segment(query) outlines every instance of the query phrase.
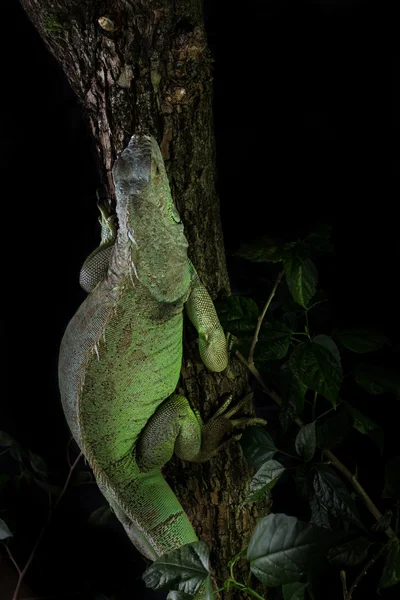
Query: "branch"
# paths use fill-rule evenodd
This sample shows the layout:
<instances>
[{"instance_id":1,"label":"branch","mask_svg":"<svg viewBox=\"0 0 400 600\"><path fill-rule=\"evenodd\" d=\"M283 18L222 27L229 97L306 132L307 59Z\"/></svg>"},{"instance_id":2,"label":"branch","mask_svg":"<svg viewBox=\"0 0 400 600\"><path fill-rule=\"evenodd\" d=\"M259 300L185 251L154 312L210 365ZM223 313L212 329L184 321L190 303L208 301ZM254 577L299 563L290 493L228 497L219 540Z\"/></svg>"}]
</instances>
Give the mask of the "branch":
<instances>
[{"instance_id":1,"label":"branch","mask_svg":"<svg viewBox=\"0 0 400 600\"><path fill-rule=\"evenodd\" d=\"M329 450L323 450L324 455L352 486L361 498L367 508L377 521L381 519L383 516L356 478L338 458ZM266 385L260 373L254 364L249 363L237 349L236 355L246 366L256 378L265 392L277 405L281 407L283 403L282 398L273 390ZM395 537L395 533L390 526L384 531L389 538ZM300 418L296 418L295 422L301 429L305 424Z\"/></svg>"},{"instance_id":2,"label":"branch","mask_svg":"<svg viewBox=\"0 0 400 600\"><path fill-rule=\"evenodd\" d=\"M344 600L351 600L354 591L357 586L370 568L378 559L385 550L387 546L387 543L378 551L376 555L371 558L363 567L360 573L355 580L352 585L350 589L344 597Z\"/></svg>"},{"instance_id":3,"label":"branch","mask_svg":"<svg viewBox=\"0 0 400 600\"><path fill-rule=\"evenodd\" d=\"M259 332L264 318L267 311L273 298L280 283L286 271L282 270L279 274L276 280L272 290L263 310L259 317L258 316L257 324L252 342L249 353L249 357L248 360L249 364L254 364L254 352L258 339Z\"/></svg>"}]
</instances>

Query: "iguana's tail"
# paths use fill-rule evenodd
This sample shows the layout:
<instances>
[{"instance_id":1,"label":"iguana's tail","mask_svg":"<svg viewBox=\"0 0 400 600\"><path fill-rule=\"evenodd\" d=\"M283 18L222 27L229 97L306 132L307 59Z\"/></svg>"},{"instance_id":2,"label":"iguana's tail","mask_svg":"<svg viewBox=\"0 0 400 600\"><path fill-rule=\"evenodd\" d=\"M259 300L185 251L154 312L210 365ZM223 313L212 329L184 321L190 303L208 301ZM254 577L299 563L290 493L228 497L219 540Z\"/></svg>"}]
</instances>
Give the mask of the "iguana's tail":
<instances>
[{"instance_id":1,"label":"iguana's tail","mask_svg":"<svg viewBox=\"0 0 400 600\"><path fill-rule=\"evenodd\" d=\"M187 516L173 491L165 480L160 469L155 469L147 473L140 473L132 454L123 459L118 465L118 474L110 477L103 471L96 468L95 464L91 465L94 471L99 488L125 529L128 536L132 542L141 553L151 560L155 560L163 554L171 551L181 546L199 540Z\"/></svg>"}]
</instances>

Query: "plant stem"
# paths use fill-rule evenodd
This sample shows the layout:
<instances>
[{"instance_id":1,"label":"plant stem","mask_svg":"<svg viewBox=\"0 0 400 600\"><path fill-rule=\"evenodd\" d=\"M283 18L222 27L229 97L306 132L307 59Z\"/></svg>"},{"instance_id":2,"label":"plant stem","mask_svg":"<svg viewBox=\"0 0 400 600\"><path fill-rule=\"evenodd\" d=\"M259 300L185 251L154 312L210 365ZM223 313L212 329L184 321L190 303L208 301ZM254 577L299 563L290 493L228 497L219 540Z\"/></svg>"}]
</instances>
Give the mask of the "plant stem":
<instances>
[{"instance_id":1,"label":"plant stem","mask_svg":"<svg viewBox=\"0 0 400 600\"><path fill-rule=\"evenodd\" d=\"M260 316L258 317L257 324L252 342L249 353L248 361L250 364L254 364L254 352L258 339L258 337L263 320L272 300L281 281L284 275L284 269L279 274L276 280L272 290L269 296L262 312Z\"/></svg>"},{"instance_id":2,"label":"plant stem","mask_svg":"<svg viewBox=\"0 0 400 600\"><path fill-rule=\"evenodd\" d=\"M332 407L330 408L320 415L318 415L317 419L320 419L321 418L330 412L334 411L335 409L336 408Z\"/></svg>"},{"instance_id":3,"label":"plant stem","mask_svg":"<svg viewBox=\"0 0 400 600\"><path fill-rule=\"evenodd\" d=\"M43 537L47 527L53 515L55 510L66 491L73 472L81 457L83 456L81 452L71 466L63 488L53 508L49 512L48 519L40 532L31 552L24 567L21 571L13 557L11 552L7 546L6 546L8 554L16 569L18 574L18 580L13 595L12 600L18 600L19 591L26 573L34 557L36 551Z\"/></svg>"}]
</instances>

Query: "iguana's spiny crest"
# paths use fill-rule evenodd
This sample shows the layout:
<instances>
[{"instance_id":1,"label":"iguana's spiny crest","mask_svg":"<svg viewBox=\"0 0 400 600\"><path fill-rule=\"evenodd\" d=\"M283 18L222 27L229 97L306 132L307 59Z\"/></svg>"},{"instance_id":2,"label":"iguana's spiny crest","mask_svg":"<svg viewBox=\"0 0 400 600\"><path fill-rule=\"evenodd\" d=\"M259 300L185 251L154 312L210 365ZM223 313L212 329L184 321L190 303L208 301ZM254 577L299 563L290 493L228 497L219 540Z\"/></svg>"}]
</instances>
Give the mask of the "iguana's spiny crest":
<instances>
[{"instance_id":1,"label":"iguana's spiny crest","mask_svg":"<svg viewBox=\"0 0 400 600\"><path fill-rule=\"evenodd\" d=\"M147 135L135 134L114 165L113 173L117 202L116 210L119 224L118 241L120 245L129 249L128 258L131 262L133 284L136 278L149 289L153 296L159 301L172 302L186 295L190 282L187 257L188 244L184 234L183 225L171 195L169 184L160 150L155 139Z\"/></svg>"}]
</instances>

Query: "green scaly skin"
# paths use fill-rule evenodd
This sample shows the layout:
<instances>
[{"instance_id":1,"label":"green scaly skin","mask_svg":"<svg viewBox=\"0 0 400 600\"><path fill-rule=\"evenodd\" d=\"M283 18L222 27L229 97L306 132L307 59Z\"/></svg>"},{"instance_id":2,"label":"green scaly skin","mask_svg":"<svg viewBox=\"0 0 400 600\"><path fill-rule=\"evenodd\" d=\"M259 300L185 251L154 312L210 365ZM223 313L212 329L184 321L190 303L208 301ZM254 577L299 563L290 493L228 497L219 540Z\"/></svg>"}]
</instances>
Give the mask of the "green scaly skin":
<instances>
[{"instance_id":1,"label":"green scaly skin","mask_svg":"<svg viewBox=\"0 0 400 600\"><path fill-rule=\"evenodd\" d=\"M223 371L228 363L226 340L211 299L187 256L187 243L181 221L173 201L161 153L155 139L144 135L134 135L114 165L113 172L117 202L118 231L105 209L101 207L102 240L98 249L85 261L80 277L81 285L89 294L69 323L61 342L59 362L59 382L63 407L71 432L92 468L99 486L133 543L142 554L153 561L165 553L198 539L177 498L162 476L161 468L175 452L182 460L202 462L213 456L225 443L220 444L221 438L235 427L264 422L260 419L229 419L243 404L227 411L230 398L205 425L191 408L187 399L174 393L179 378L182 360L183 307L199 333L199 349L204 364L212 371ZM196 595L196 600L205 598L204 585Z\"/></svg>"}]
</instances>

